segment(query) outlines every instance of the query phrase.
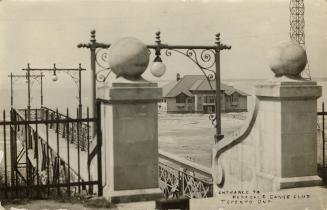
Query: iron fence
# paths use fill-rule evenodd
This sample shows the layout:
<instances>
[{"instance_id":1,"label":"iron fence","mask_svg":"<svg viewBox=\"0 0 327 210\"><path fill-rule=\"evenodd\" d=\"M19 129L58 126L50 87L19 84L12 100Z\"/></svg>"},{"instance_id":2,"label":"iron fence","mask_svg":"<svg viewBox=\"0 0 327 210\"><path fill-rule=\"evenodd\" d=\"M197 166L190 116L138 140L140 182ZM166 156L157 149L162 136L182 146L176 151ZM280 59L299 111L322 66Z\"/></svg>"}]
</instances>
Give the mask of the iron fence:
<instances>
[{"instance_id":1,"label":"iron fence","mask_svg":"<svg viewBox=\"0 0 327 210\"><path fill-rule=\"evenodd\" d=\"M326 152L327 154L326 145L326 134L325 132L327 128L325 123L325 119L327 115L327 112L325 112L325 108L324 103L322 103L321 110L321 111L317 113L318 117L318 171L319 175L323 178L324 183L327 183L327 175L326 157Z\"/></svg>"},{"instance_id":2,"label":"iron fence","mask_svg":"<svg viewBox=\"0 0 327 210\"><path fill-rule=\"evenodd\" d=\"M65 195L72 196L70 195L79 194L83 191L89 194L93 194L96 192L100 195L102 194L101 159L101 131L98 130L96 141L97 145L91 151L90 144L90 123L100 123L99 119L90 118L88 110L86 118L71 118L68 109L65 116L60 117L58 112L55 113L55 117L50 117L54 112L48 109L33 109L19 110L11 109L8 120L8 114L3 110L3 118L0 122L2 133L2 142L4 154L3 159L3 164L0 169L0 199L21 198L31 198L35 197L42 198ZM98 156L96 164L98 168L97 173L92 173L90 169L91 164L95 156Z\"/></svg>"},{"instance_id":3,"label":"iron fence","mask_svg":"<svg viewBox=\"0 0 327 210\"><path fill-rule=\"evenodd\" d=\"M159 162L159 184L160 188L163 192L166 198L173 197L186 196L190 198L204 198L213 196L213 186L212 179L207 179L196 176L194 172L184 169L178 169L162 162Z\"/></svg>"},{"instance_id":4,"label":"iron fence","mask_svg":"<svg viewBox=\"0 0 327 210\"><path fill-rule=\"evenodd\" d=\"M84 151L90 146L87 144L92 143L92 139L91 137L90 139L90 134L88 133L90 128L90 125L89 125L84 122L80 122L76 124L71 124L69 127L69 134L72 135L66 138L69 139L70 139L71 143L78 147L79 148L83 151ZM40 111L41 115L41 118L45 119L45 117L44 113L48 112L51 120L72 118L69 117L58 112L58 110L55 111L47 107L43 106ZM65 127L64 123L58 123L58 128L56 123L52 124L50 124L50 128L60 133L64 139L67 135L67 130ZM79 111L77 108L76 112L76 116L79 116ZM79 136L79 143L77 140ZM91 140L90 142L87 141Z\"/></svg>"}]
</instances>

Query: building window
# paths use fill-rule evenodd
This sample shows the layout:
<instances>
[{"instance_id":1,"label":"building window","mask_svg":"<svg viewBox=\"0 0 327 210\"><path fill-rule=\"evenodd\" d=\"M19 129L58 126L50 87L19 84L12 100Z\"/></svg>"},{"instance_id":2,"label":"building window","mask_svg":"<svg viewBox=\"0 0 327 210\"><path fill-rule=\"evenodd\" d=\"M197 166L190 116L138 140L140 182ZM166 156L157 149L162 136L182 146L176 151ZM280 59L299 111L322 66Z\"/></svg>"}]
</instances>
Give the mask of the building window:
<instances>
[{"instance_id":1,"label":"building window","mask_svg":"<svg viewBox=\"0 0 327 210\"><path fill-rule=\"evenodd\" d=\"M176 99L176 103L185 103L186 102L186 98L188 98L183 94L181 94L177 96Z\"/></svg>"},{"instance_id":2,"label":"building window","mask_svg":"<svg viewBox=\"0 0 327 210\"><path fill-rule=\"evenodd\" d=\"M209 99L210 104L211 103L215 103L215 96L210 96Z\"/></svg>"},{"instance_id":3,"label":"building window","mask_svg":"<svg viewBox=\"0 0 327 210\"><path fill-rule=\"evenodd\" d=\"M190 96L187 100L188 103L193 103L193 98L191 97Z\"/></svg>"},{"instance_id":4,"label":"building window","mask_svg":"<svg viewBox=\"0 0 327 210\"><path fill-rule=\"evenodd\" d=\"M237 93L235 93L233 94L232 95L231 99L232 105L234 105L238 104L239 100L239 97Z\"/></svg>"},{"instance_id":5,"label":"building window","mask_svg":"<svg viewBox=\"0 0 327 210\"><path fill-rule=\"evenodd\" d=\"M215 103L215 96L210 95L208 96L204 96L204 103Z\"/></svg>"}]
</instances>

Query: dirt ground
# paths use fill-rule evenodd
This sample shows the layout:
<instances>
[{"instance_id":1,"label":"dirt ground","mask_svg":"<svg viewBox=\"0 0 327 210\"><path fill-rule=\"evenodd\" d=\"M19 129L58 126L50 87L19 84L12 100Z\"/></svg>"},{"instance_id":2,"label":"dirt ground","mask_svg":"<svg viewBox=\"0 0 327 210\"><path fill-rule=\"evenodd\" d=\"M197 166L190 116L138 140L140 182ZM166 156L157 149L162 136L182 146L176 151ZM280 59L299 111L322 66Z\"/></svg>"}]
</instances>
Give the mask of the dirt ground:
<instances>
[{"instance_id":1,"label":"dirt ground","mask_svg":"<svg viewBox=\"0 0 327 210\"><path fill-rule=\"evenodd\" d=\"M173 114L161 113L159 116L159 148L170 153L189 159L197 163L211 167L211 152L214 141L215 127L212 125L208 114ZM232 132L244 124L244 120L237 119L237 116L245 116L245 113L231 113L227 114L225 112L222 116L222 133L225 135Z\"/></svg>"}]
</instances>

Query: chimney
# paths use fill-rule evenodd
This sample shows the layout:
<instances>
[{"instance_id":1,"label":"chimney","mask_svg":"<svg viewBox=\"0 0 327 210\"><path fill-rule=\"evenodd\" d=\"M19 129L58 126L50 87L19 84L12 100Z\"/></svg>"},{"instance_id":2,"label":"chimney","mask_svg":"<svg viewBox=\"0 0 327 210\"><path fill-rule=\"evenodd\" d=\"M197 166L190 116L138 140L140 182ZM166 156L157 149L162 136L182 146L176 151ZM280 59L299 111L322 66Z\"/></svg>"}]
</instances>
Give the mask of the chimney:
<instances>
[{"instance_id":1,"label":"chimney","mask_svg":"<svg viewBox=\"0 0 327 210\"><path fill-rule=\"evenodd\" d=\"M180 74L178 72L176 75L176 81L178 81L182 78L180 78Z\"/></svg>"}]
</instances>

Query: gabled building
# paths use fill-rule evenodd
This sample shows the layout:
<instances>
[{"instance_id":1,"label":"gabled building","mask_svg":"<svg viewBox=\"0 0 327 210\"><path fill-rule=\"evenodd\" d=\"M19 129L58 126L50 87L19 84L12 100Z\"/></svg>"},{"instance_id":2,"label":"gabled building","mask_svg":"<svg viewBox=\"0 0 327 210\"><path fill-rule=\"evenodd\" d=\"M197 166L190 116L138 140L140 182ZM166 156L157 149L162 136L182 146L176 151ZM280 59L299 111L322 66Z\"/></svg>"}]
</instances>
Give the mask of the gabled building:
<instances>
[{"instance_id":1,"label":"gabled building","mask_svg":"<svg viewBox=\"0 0 327 210\"><path fill-rule=\"evenodd\" d=\"M210 81L210 85L205 76L199 75L186 75L183 77L181 79L178 73L176 80L169 83L163 87L163 95L161 103L159 105L160 111L175 112L179 113L192 112L209 113L214 112L215 108L215 81ZM221 97L221 112L240 112L247 111L247 98L248 94L242 91L238 90L231 86L226 85L221 82L221 87L220 91Z\"/></svg>"}]
</instances>

